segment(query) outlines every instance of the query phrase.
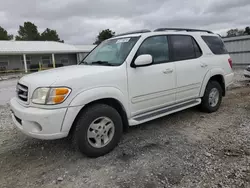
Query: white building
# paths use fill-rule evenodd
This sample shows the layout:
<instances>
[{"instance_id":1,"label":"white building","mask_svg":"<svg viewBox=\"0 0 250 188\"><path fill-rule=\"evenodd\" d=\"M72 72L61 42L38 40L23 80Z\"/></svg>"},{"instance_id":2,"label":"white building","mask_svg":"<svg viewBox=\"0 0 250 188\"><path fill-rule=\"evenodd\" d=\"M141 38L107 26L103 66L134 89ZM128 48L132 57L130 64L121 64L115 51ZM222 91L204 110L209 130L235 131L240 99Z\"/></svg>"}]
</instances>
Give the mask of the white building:
<instances>
[{"instance_id":1,"label":"white building","mask_svg":"<svg viewBox=\"0 0 250 188\"><path fill-rule=\"evenodd\" d=\"M50 41L0 41L0 73L7 70L13 70L27 72L32 69L37 69L40 65L45 68L48 67L53 67L71 65L76 64L84 58L96 45L71 45L63 43Z\"/></svg>"}]
</instances>

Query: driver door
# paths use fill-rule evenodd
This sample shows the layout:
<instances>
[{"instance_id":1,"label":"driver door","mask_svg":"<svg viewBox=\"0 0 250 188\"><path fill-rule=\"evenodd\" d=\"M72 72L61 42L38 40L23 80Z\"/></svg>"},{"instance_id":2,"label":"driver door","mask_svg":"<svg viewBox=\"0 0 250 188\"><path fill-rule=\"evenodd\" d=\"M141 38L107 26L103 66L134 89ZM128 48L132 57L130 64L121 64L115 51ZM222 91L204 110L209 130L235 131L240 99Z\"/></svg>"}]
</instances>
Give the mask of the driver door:
<instances>
[{"instance_id":1,"label":"driver door","mask_svg":"<svg viewBox=\"0 0 250 188\"><path fill-rule=\"evenodd\" d=\"M131 111L131 115L133 116L149 112L153 110L162 108L175 103L175 91L176 85L175 72L175 64L169 61L169 45L167 36L161 36L153 36L146 39L144 41L139 48L136 54L136 58L140 55L146 54L150 54L153 58L153 63L150 65L142 67L135 67L137 68L128 67L128 80L129 96Z\"/></svg>"}]
</instances>

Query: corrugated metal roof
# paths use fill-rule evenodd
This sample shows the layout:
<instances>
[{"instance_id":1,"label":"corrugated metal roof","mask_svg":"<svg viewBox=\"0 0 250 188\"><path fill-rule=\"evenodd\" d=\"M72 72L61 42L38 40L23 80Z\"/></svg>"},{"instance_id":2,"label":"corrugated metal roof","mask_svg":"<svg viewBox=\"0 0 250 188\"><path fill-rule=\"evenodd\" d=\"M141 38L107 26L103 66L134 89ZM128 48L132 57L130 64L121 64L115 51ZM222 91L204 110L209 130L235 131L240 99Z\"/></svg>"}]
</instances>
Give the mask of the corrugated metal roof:
<instances>
[{"instance_id":1,"label":"corrugated metal roof","mask_svg":"<svg viewBox=\"0 0 250 188\"><path fill-rule=\"evenodd\" d=\"M57 53L73 53L84 52L88 52L92 50L91 45L86 45L84 49L83 46L84 46L83 44L81 48L79 48L73 45L58 42L50 41L0 41L0 54L25 54L23 53L32 54L38 54Z\"/></svg>"},{"instance_id":2,"label":"corrugated metal roof","mask_svg":"<svg viewBox=\"0 0 250 188\"><path fill-rule=\"evenodd\" d=\"M223 41L226 42L232 41L245 40L250 40L250 35L242 35L244 36L239 36L233 37L223 38Z\"/></svg>"}]
</instances>

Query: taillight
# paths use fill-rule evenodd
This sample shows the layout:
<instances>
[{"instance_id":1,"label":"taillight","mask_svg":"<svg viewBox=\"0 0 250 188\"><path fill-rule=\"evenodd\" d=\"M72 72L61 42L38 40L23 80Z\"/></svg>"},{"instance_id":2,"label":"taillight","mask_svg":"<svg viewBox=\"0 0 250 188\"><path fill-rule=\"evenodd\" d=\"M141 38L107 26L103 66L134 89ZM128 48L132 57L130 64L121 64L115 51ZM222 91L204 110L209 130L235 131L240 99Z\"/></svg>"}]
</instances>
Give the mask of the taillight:
<instances>
[{"instance_id":1,"label":"taillight","mask_svg":"<svg viewBox=\"0 0 250 188\"><path fill-rule=\"evenodd\" d=\"M233 59L229 58L228 61L229 64L232 69L232 60Z\"/></svg>"}]
</instances>

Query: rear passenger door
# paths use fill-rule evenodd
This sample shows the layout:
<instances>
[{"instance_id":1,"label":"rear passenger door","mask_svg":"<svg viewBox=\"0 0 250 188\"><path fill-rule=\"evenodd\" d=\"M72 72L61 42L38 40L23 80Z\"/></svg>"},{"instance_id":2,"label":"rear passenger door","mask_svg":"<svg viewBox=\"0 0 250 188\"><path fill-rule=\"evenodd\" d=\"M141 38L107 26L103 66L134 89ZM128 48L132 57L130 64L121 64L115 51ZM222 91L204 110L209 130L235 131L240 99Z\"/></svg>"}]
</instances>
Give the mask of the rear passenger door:
<instances>
[{"instance_id":1,"label":"rear passenger door","mask_svg":"<svg viewBox=\"0 0 250 188\"><path fill-rule=\"evenodd\" d=\"M170 35L169 37L171 45L172 54L172 58L175 64L176 72L176 103L185 101L199 97L199 93L202 82L204 77L208 70L208 65L203 62L200 57L202 56L202 52L198 44L192 36L186 35Z\"/></svg>"}]
</instances>

